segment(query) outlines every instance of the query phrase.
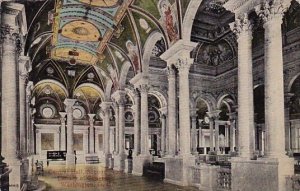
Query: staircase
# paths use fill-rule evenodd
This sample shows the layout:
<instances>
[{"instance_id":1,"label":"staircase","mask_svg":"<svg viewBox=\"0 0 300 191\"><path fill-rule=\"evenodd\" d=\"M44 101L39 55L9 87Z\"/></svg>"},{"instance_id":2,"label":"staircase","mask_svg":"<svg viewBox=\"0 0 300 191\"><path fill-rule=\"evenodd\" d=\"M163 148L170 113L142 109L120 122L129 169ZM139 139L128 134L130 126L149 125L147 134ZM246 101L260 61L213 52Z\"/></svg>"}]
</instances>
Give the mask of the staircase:
<instances>
[{"instance_id":1,"label":"staircase","mask_svg":"<svg viewBox=\"0 0 300 191\"><path fill-rule=\"evenodd\" d=\"M86 164L95 164L99 163L99 157L95 155L92 155L84 157L86 158Z\"/></svg>"}]
</instances>

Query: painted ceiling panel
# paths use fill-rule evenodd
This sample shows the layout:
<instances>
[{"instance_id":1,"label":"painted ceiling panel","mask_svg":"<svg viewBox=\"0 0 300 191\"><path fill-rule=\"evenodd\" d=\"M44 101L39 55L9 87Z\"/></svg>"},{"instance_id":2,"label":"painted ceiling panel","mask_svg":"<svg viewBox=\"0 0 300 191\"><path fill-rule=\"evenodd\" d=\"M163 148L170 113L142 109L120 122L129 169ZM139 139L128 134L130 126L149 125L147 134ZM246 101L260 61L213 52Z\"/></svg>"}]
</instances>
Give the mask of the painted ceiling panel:
<instances>
[{"instance_id":1,"label":"painted ceiling panel","mask_svg":"<svg viewBox=\"0 0 300 191\"><path fill-rule=\"evenodd\" d=\"M52 39L51 54L51 58L68 61L72 59L79 63L95 65L100 60L102 60L101 56L106 46L106 44L110 39L114 31L118 29L118 24L123 17L128 7L132 0L127 1L119 0L99 0L95 1L85 0L56 0L56 7L54 15L54 19L53 30L54 34Z\"/></svg>"}]
</instances>

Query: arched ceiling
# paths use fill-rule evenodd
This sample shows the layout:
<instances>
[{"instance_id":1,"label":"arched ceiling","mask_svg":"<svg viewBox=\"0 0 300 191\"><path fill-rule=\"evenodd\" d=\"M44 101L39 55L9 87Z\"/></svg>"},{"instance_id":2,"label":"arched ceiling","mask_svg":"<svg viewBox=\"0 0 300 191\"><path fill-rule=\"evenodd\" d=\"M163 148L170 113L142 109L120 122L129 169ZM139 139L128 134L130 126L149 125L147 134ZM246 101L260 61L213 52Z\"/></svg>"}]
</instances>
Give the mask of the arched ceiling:
<instances>
[{"instance_id":1,"label":"arched ceiling","mask_svg":"<svg viewBox=\"0 0 300 191\"><path fill-rule=\"evenodd\" d=\"M101 54L103 53L106 43L111 37L114 31L118 29L118 25L125 13L126 9L131 1L111 0L96 1L84 0L66 0L68 1L57 0L53 17L53 34L51 44L51 58L56 59L61 59L66 61L75 60L80 63L95 65L101 58Z\"/></svg>"}]
</instances>

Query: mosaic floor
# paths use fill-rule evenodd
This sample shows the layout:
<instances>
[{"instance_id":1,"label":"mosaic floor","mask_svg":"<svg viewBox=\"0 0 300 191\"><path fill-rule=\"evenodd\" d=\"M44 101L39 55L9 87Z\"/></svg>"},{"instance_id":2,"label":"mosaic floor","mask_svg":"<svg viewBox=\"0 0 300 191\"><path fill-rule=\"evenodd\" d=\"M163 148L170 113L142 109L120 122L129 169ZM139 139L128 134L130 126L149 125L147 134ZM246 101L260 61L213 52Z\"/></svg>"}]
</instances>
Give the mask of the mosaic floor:
<instances>
[{"instance_id":1,"label":"mosaic floor","mask_svg":"<svg viewBox=\"0 0 300 191\"><path fill-rule=\"evenodd\" d=\"M199 189L188 187L182 187L164 183L161 181L153 180L148 178L135 176L134 175L122 173L111 170L106 169L98 164L99 165L77 165L75 169L66 168L62 165L50 165L49 167L45 167L43 175L39 176L39 180L45 182L47 191L157 191L195 191Z\"/></svg>"}]
</instances>

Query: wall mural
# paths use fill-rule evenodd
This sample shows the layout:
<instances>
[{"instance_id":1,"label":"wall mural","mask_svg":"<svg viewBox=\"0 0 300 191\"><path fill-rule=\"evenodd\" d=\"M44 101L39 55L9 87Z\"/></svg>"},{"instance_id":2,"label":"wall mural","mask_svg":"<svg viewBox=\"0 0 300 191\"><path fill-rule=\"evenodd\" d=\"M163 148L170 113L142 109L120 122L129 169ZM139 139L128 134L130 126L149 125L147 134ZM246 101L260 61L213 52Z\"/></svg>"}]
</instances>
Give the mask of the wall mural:
<instances>
[{"instance_id":1,"label":"wall mural","mask_svg":"<svg viewBox=\"0 0 300 191\"><path fill-rule=\"evenodd\" d=\"M225 62L232 60L234 55L232 50L230 46L227 42L223 40L216 44L211 44L203 43L199 48L197 52L196 61L197 62L201 64L203 64L211 66L217 66Z\"/></svg>"},{"instance_id":2,"label":"wall mural","mask_svg":"<svg viewBox=\"0 0 300 191\"><path fill-rule=\"evenodd\" d=\"M139 71L139 64L138 49L136 45L135 46L131 40L129 40L126 42L126 46L128 53L128 55L133 65L134 69L134 71L137 71L135 72Z\"/></svg>"},{"instance_id":3,"label":"wall mural","mask_svg":"<svg viewBox=\"0 0 300 191\"><path fill-rule=\"evenodd\" d=\"M160 20L166 31L168 35L170 42L172 43L176 42L179 38L179 33L177 15L175 9L176 11L176 4L171 5L169 1L167 0L160 0L158 4L158 8L160 12L161 18Z\"/></svg>"},{"instance_id":4,"label":"wall mural","mask_svg":"<svg viewBox=\"0 0 300 191\"><path fill-rule=\"evenodd\" d=\"M52 133L41 133L41 150L54 150L54 134Z\"/></svg>"}]
</instances>

